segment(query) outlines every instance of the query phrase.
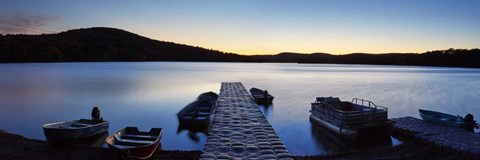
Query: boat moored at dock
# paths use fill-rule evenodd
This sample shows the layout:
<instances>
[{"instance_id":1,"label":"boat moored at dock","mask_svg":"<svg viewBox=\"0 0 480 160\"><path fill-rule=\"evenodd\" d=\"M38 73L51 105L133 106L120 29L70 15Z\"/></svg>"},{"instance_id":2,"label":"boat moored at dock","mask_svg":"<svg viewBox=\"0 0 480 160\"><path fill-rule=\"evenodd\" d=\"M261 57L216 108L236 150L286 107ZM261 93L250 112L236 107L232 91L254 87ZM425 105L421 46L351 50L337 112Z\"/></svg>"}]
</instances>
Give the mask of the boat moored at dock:
<instances>
[{"instance_id":1,"label":"boat moored at dock","mask_svg":"<svg viewBox=\"0 0 480 160\"><path fill-rule=\"evenodd\" d=\"M263 104L271 104L274 98L273 96L269 94L267 90L263 90L256 88L252 88L249 90L252 96L256 103Z\"/></svg>"},{"instance_id":2,"label":"boat moored at dock","mask_svg":"<svg viewBox=\"0 0 480 160\"><path fill-rule=\"evenodd\" d=\"M214 103L216 102L219 97L219 95L214 92L211 91L203 93L198 96L197 101L208 101Z\"/></svg>"},{"instance_id":3,"label":"boat moored at dock","mask_svg":"<svg viewBox=\"0 0 480 160\"><path fill-rule=\"evenodd\" d=\"M350 102L344 101L340 101L340 99L336 97L317 97L315 102L311 104L311 111L310 120L316 124L321 126L335 133L341 137L350 140L355 141L359 138L373 138L379 136L389 135L393 130L394 121L388 120L388 108L376 105L372 102L367 100L355 98Z\"/></svg>"},{"instance_id":4,"label":"boat moored at dock","mask_svg":"<svg viewBox=\"0 0 480 160\"><path fill-rule=\"evenodd\" d=\"M180 123L189 124L208 125L211 123L212 115L216 108L216 103L219 95L213 92L206 92L201 94L200 94L196 101L193 102L189 104L177 113L177 116Z\"/></svg>"}]
</instances>

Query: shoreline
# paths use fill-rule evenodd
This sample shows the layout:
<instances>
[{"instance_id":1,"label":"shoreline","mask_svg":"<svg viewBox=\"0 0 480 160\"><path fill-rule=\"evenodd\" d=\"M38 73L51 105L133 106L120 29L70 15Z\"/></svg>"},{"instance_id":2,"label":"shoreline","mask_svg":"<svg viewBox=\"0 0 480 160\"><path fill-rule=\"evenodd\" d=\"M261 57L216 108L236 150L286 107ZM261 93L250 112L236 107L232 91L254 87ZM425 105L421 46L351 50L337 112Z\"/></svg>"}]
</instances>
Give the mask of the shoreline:
<instances>
[{"instance_id":1,"label":"shoreline","mask_svg":"<svg viewBox=\"0 0 480 160\"><path fill-rule=\"evenodd\" d=\"M31 139L4 130L0 130L0 159L103 159L105 160L114 159L108 148L79 146L75 146L66 148L56 148L50 145L45 141L41 140ZM329 154L327 155L297 156L293 155L292 158L299 160L326 159L335 159L339 160L356 159L438 159L442 160L459 159L479 159L480 157L471 155L457 153L440 148L420 141L406 135L398 135L398 132L395 136L400 137L403 143L397 146L378 149L368 149ZM202 152L200 151L158 150L151 159L199 159Z\"/></svg>"},{"instance_id":2,"label":"shoreline","mask_svg":"<svg viewBox=\"0 0 480 160\"><path fill-rule=\"evenodd\" d=\"M74 160L87 159L96 159L111 160L115 159L111 153L108 148L96 147L77 146L57 148L52 146L47 142L42 140L30 139L4 130L0 130L0 159L44 159L53 160L70 159ZM189 151L167 150L159 150L150 158L153 159L172 160L181 159L197 159L200 157L201 151Z\"/></svg>"}]
</instances>

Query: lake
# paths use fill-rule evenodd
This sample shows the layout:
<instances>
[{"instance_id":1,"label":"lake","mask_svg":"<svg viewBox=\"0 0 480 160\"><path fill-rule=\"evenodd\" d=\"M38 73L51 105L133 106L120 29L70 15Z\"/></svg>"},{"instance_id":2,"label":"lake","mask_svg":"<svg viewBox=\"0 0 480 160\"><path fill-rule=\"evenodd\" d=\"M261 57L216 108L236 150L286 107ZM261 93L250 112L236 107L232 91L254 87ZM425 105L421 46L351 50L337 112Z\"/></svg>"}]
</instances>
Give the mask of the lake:
<instances>
[{"instance_id":1,"label":"lake","mask_svg":"<svg viewBox=\"0 0 480 160\"><path fill-rule=\"evenodd\" d=\"M306 155L323 154L352 149L351 145L340 142L309 122L310 103L318 96L336 96L348 101L355 97L372 100L378 105L389 107L389 118L408 116L419 117L418 108L437 110L457 115L472 114L480 120L480 69L406 66L318 64L266 63L203 63L181 62L119 62L117 63L48 63L0 64L0 129L37 139L45 139L41 126L46 123L83 118L90 118L90 113L93 106L100 106L102 117L110 122L109 134L125 126L137 126L144 130L154 127L164 128L162 148L168 150L201 150L207 137L202 133L189 134L187 130L178 130L178 122L176 113L202 93L208 91L219 92L221 82L242 82L247 89L255 87L267 90L276 97L272 106L259 106L292 155ZM396 138L388 139L387 145L394 145L400 143Z\"/></svg>"}]
</instances>

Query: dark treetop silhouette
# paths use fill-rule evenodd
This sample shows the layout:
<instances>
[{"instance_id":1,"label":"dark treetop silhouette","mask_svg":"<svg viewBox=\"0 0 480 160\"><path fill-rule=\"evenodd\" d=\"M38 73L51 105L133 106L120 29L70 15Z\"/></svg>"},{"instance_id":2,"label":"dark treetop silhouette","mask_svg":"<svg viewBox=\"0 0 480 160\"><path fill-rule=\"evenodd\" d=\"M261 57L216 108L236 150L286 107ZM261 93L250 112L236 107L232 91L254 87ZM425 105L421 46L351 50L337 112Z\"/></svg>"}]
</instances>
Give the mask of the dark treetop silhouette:
<instances>
[{"instance_id":1,"label":"dark treetop silhouette","mask_svg":"<svg viewBox=\"0 0 480 160\"><path fill-rule=\"evenodd\" d=\"M94 61L98 62L107 61L196 61L219 62L281 62L304 63L328 63L351 64L374 64L397 65L444 66L467 67L480 67L480 49L454 49L431 51L419 54L415 53L395 53L377 54L355 53L343 55L334 55L323 53L302 54L300 53L282 53L274 55L259 55L249 56L223 52L219 51L169 42L154 40L131 33L123 30L111 28L95 27L97 28L77 29L55 34L29 35L0 35L0 62L6 63L17 62L90 62Z\"/></svg>"}]
</instances>

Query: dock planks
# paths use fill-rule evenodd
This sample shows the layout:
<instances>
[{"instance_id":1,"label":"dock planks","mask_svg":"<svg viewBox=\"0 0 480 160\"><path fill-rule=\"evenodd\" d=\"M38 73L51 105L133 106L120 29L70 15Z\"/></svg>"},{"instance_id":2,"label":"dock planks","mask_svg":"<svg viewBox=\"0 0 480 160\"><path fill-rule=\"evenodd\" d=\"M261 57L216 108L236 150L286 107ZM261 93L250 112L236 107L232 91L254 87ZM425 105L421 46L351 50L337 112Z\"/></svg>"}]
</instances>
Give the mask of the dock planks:
<instances>
[{"instance_id":1,"label":"dock planks","mask_svg":"<svg viewBox=\"0 0 480 160\"><path fill-rule=\"evenodd\" d=\"M430 123L417 118L411 117L404 117L400 118L392 119L397 122L395 127L396 131L401 133L413 136L415 138L419 139L428 143L434 144L443 148L462 153L472 154L476 155L480 155L480 135L472 132L469 132L459 128L451 128Z\"/></svg>"},{"instance_id":2,"label":"dock planks","mask_svg":"<svg viewBox=\"0 0 480 160\"><path fill-rule=\"evenodd\" d=\"M269 123L248 92L240 82L223 82L221 88L213 121L200 159L202 160L213 159L292 159L286 148L273 128Z\"/></svg>"}]
</instances>

